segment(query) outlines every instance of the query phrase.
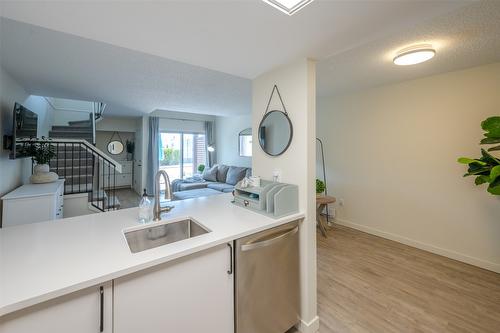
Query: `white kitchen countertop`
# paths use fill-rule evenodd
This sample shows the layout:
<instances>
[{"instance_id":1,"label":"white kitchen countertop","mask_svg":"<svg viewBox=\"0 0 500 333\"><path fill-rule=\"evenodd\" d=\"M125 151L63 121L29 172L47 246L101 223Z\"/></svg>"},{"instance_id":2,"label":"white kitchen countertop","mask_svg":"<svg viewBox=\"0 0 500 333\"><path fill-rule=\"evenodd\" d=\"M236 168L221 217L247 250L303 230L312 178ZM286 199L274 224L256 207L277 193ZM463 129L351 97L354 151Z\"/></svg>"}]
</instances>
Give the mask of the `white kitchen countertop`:
<instances>
[{"instance_id":1,"label":"white kitchen countertop","mask_svg":"<svg viewBox=\"0 0 500 333\"><path fill-rule=\"evenodd\" d=\"M17 226L0 229L0 316L51 299L184 256L291 221L304 218L304 214L298 213L278 219L274 219L231 204L231 193L213 196L173 202L175 208L164 216L164 220L190 216L212 231L200 236L180 241L134 254L131 253L122 230L137 225L138 208L133 208L98 214L94 214L52 221Z\"/></svg>"}]
</instances>

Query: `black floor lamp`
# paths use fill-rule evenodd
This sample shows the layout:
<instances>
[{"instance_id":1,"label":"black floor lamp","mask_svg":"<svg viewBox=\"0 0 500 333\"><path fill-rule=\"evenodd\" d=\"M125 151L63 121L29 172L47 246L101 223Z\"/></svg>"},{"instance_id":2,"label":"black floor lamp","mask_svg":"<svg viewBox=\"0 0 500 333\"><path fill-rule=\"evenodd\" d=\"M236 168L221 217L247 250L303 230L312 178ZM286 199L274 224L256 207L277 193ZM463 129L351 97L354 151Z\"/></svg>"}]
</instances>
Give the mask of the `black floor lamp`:
<instances>
[{"instance_id":1,"label":"black floor lamp","mask_svg":"<svg viewBox=\"0 0 500 333\"><path fill-rule=\"evenodd\" d=\"M323 180L323 181L325 185L325 196L328 195L327 184L325 166L325 161L324 154L323 143L321 139L317 138L316 139L320 145L321 154L322 162ZM328 204L325 206L327 207L326 212L327 222L329 222L329 213Z\"/></svg>"}]
</instances>

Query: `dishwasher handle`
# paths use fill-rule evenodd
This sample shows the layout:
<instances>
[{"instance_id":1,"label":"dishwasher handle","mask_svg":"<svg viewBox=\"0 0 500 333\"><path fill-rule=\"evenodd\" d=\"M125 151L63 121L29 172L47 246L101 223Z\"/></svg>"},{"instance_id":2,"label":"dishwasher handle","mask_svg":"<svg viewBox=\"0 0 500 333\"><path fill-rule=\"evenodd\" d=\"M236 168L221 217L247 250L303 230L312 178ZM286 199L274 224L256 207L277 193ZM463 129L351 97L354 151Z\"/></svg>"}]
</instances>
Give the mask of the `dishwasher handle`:
<instances>
[{"instance_id":1,"label":"dishwasher handle","mask_svg":"<svg viewBox=\"0 0 500 333\"><path fill-rule=\"evenodd\" d=\"M291 236L297 233L299 226L294 227L296 228L291 229L279 234L279 235L270 239L267 239L259 241L259 239L253 240L245 244L241 245L241 251L248 251L268 246L278 242Z\"/></svg>"}]
</instances>

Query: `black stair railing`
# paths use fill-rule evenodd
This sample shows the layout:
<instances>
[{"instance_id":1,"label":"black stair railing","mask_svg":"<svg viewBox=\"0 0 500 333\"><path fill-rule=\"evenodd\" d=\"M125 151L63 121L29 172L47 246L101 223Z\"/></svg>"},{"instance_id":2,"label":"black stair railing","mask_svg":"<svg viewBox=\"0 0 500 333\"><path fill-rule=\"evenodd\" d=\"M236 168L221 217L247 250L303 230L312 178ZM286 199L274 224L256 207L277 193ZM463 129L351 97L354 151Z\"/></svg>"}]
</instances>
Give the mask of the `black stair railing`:
<instances>
[{"instance_id":1,"label":"black stair railing","mask_svg":"<svg viewBox=\"0 0 500 333\"><path fill-rule=\"evenodd\" d=\"M105 156L94 149L88 141L84 140L73 140L50 139L46 140L30 140L29 143L48 143L52 146L55 156L49 161L50 171L57 173L60 179L65 179L64 192L67 195L71 194L88 193L88 201L92 206L101 211L106 211L118 209L118 203L116 197L116 176L117 168L116 164ZM32 162L32 169L35 163Z\"/></svg>"}]
</instances>

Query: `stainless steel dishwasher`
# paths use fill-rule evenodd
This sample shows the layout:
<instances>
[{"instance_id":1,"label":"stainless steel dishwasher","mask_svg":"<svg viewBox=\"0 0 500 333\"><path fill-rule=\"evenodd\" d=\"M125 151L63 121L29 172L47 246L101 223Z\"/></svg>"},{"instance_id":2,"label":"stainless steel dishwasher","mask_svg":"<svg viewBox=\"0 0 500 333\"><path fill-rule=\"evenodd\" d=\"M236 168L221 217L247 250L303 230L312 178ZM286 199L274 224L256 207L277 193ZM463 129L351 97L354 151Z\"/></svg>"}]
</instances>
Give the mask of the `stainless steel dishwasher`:
<instances>
[{"instance_id":1,"label":"stainless steel dishwasher","mask_svg":"<svg viewBox=\"0 0 500 333\"><path fill-rule=\"evenodd\" d=\"M258 233L235 241L235 321L236 333L284 333L299 321L299 264L298 221Z\"/></svg>"}]
</instances>

